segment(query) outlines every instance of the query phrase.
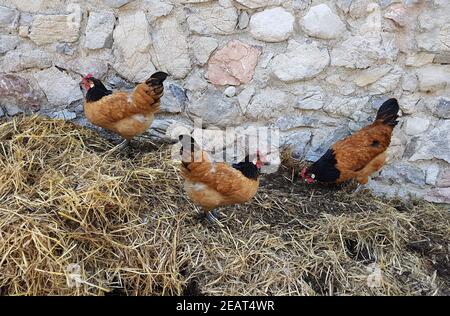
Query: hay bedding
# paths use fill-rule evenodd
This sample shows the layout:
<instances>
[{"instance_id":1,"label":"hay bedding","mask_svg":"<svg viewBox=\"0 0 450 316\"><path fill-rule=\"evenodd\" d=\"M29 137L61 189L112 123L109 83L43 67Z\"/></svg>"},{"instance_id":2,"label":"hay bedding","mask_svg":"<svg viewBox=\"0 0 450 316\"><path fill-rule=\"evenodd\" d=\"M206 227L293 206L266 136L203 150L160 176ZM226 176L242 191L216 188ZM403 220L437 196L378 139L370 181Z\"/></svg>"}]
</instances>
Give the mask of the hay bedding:
<instances>
[{"instance_id":1,"label":"hay bedding","mask_svg":"<svg viewBox=\"0 0 450 316\"><path fill-rule=\"evenodd\" d=\"M103 152L113 147L111 143L101 138L96 132L65 122L36 117L25 117L2 123L0 129L0 293L4 295L303 295L432 295L449 293L449 214L446 209L422 202L384 201L365 192L356 195L346 188L340 190L307 186L290 180L290 168L285 167L277 174L264 177L258 196L250 203L221 210L228 216L222 220L224 227L211 226L198 218L199 213L183 193L177 162L169 160L169 147L156 148L138 141L131 153L106 156Z\"/></svg>"}]
</instances>

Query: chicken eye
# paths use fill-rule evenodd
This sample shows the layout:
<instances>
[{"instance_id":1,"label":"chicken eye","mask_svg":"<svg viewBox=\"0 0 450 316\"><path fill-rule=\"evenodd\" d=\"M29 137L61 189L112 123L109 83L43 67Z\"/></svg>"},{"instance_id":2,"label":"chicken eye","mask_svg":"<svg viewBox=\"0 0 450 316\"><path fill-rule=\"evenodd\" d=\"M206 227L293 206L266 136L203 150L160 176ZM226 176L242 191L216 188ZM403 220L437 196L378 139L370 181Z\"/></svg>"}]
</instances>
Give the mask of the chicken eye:
<instances>
[{"instance_id":1,"label":"chicken eye","mask_svg":"<svg viewBox=\"0 0 450 316\"><path fill-rule=\"evenodd\" d=\"M311 178L314 179L315 179L315 174L311 174Z\"/></svg>"}]
</instances>

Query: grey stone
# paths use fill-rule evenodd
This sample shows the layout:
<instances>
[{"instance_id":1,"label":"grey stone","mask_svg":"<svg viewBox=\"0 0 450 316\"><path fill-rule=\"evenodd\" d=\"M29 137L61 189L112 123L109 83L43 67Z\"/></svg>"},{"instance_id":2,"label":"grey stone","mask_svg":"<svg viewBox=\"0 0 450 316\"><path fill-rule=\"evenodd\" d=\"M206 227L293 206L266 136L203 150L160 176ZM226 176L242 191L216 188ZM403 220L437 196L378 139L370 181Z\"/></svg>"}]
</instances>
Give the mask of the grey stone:
<instances>
[{"instance_id":1,"label":"grey stone","mask_svg":"<svg viewBox=\"0 0 450 316\"><path fill-rule=\"evenodd\" d=\"M348 75L342 75L338 73L334 73L336 74L330 74L326 76L325 81L327 83L333 86L334 89L340 94L346 96L348 96L354 93L356 89L355 85L352 83L347 81L348 79Z\"/></svg>"},{"instance_id":2,"label":"grey stone","mask_svg":"<svg viewBox=\"0 0 450 316\"><path fill-rule=\"evenodd\" d=\"M292 0L292 6L295 10L299 10L302 11L307 9L311 4L312 0Z\"/></svg>"},{"instance_id":3,"label":"grey stone","mask_svg":"<svg viewBox=\"0 0 450 316\"><path fill-rule=\"evenodd\" d=\"M412 92L416 90L418 86L418 80L416 75L414 74L416 73L405 73L403 76L402 85L402 89L405 91Z\"/></svg>"},{"instance_id":4,"label":"grey stone","mask_svg":"<svg viewBox=\"0 0 450 316\"><path fill-rule=\"evenodd\" d=\"M311 143L311 147L306 154L305 159L309 161L315 161L319 159L335 142L349 135L350 135L350 131L347 126L342 126L334 129L330 128L323 128L316 130L313 136Z\"/></svg>"},{"instance_id":5,"label":"grey stone","mask_svg":"<svg viewBox=\"0 0 450 316\"><path fill-rule=\"evenodd\" d=\"M393 1L394 0L380 0L378 1L381 7L384 8L389 6Z\"/></svg>"},{"instance_id":6,"label":"grey stone","mask_svg":"<svg viewBox=\"0 0 450 316\"><path fill-rule=\"evenodd\" d=\"M188 26L191 31L198 34L220 34L224 35L234 33L238 18L237 10L229 0L223 0L211 6L200 8L188 16L187 21Z\"/></svg>"},{"instance_id":7,"label":"grey stone","mask_svg":"<svg viewBox=\"0 0 450 316\"><path fill-rule=\"evenodd\" d=\"M173 83L168 83L170 84L165 84L168 89L166 88L163 96L161 102L161 107L160 112L176 113L181 113L188 101L186 94L186 92L183 88L178 85Z\"/></svg>"},{"instance_id":8,"label":"grey stone","mask_svg":"<svg viewBox=\"0 0 450 316\"><path fill-rule=\"evenodd\" d=\"M191 62L189 56L189 51L186 37L183 33L176 19L177 18L169 17L158 21L157 26L153 34L153 45L156 55L155 65L158 65L160 69L166 70L174 79L184 79L191 70Z\"/></svg>"},{"instance_id":9,"label":"grey stone","mask_svg":"<svg viewBox=\"0 0 450 316\"><path fill-rule=\"evenodd\" d=\"M170 84L169 87L170 90L174 96L181 105L183 105L186 103L187 99L186 93L184 89L178 85L176 84Z\"/></svg>"},{"instance_id":10,"label":"grey stone","mask_svg":"<svg viewBox=\"0 0 450 316\"><path fill-rule=\"evenodd\" d=\"M101 59L100 56L91 55L81 59L72 59L66 62L61 63L57 63L57 66L67 69L71 70L83 76L88 75L86 74L91 73L94 77L99 78L103 78L107 74L109 67L108 60Z\"/></svg>"},{"instance_id":11,"label":"grey stone","mask_svg":"<svg viewBox=\"0 0 450 316\"><path fill-rule=\"evenodd\" d=\"M223 93L224 93L224 95L228 97L232 97L236 95L236 88L234 86L230 86L226 88Z\"/></svg>"},{"instance_id":12,"label":"grey stone","mask_svg":"<svg viewBox=\"0 0 450 316\"><path fill-rule=\"evenodd\" d=\"M119 15L119 23L116 27L113 33L114 43L114 52L115 60L114 67L119 74L130 81L137 82L141 82L147 79L156 70L152 62L152 57L150 51L151 46L150 29L147 19L143 11Z\"/></svg>"},{"instance_id":13,"label":"grey stone","mask_svg":"<svg viewBox=\"0 0 450 316\"><path fill-rule=\"evenodd\" d=\"M409 156L407 156L410 161L427 160L436 159L440 159L450 163L450 150L448 150L450 147L450 138L447 136L450 135L450 120L444 120L428 133L418 138L416 144L413 149L409 151Z\"/></svg>"},{"instance_id":14,"label":"grey stone","mask_svg":"<svg viewBox=\"0 0 450 316\"><path fill-rule=\"evenodd\" d=\"M70 104L83 98L83 95L80 89L79 83L66 74L60 71L54 67L53 67L34 74L34 76L42 90L43 90L50 104L54 106L66 106Z\"/></svg>"},{"instance_id":15,"label":"grey stone","mask_svg":"<svg viewBox=\"0 0 450 316\"><path fill-rule=\"evenodd\" d=\"M429 32L425 32L417 35L416 37L417 45L421 50L424 50L429 52L433 52L450 51L448 44L450 41L450 24L447 19L442 25L438 26ZM438 21L434 15L431 20Z\"/></svg>"},{"instance_id":16,"label":"grey stone","mask_svg":"<svg viewBox=\"0 0 450 316\"><path fill-rule=\"evenodd\" d=\"M65 120L71 120L76 119L77 116L76 113L69 111L65 109L65 110L60 111L52 113L50 116L50 117L54 119Z\"/></svg>"},{"instance_id":17,"label":"grey stone","mask_svg":"<svg viewBox=\"0 0 450 316\"><path fill-rule=\"evenodd\" d=\"M21 12L19 22L19 26L31 26L33 21L33 15L29 13L25 12Z\"/></svg>"},{"instance_id":18,"label":"grey stone","mask_svg":"<svg viewBox=\"0 0 450 316\"><path fill-rule=\"evenodd\" d=\"M134 0L103 0L104 3L109 6L113 8L119 8L133 1Z\"/></svg>"},{"instance_id":19,"label":"grey stone","mask_svg":"<svg viewBox=\"0 0 450 316\"><path fill-rule=\"evenodd\" d=\"M364 69L374 65L378 60L386 58L387 59L394 59L396 55L395 51L388 49L382 45L381 37L377 36L376 37L368 36L358 36L353 36L344 41L331 51L331 65L336 66L341 66L352 69Z\"/></svg>"},{"instance_id":20,"label":"grey stone","mask_svg":"<svg viewBox=\"0 0 450 316\"><path fill-rule=\"evenodd\" d=\"M239 16L238 25L239 29L246 29L249 24L250 18L249 14L245 11L243 11Z\"/></svg>"},{"instance_id":21,"label":"grey stone","mask_svg":"<svg viewBox=\"0 0 450 316\"><path fill-rule=\"evenodd\" d=\"M198 91L206 89L208 85L206 80L205 79L201 74L199 71L193 71L190 76L186 79L184 87L188 90L193 91Z\"/></svg>"},{"instance_id":22,"label":"grey stone","mask_svg":"<svg viewBox=\"0 0 450 316\"><path fill-rule=\"evenodd\" d=\"M289 146L289 147L292 151L292 157L298 159L303 158L306 152L306 148L309 143L311 139L311 135L312 135L310 131L304 130L306 131L298 131L291 133L290 133L283 137L283 144Z\"/></svg>"},{"instance_id":23,"label":"grey stone","mask_svg":"<svg viewBox=\"0 0 450 316\"><path fill-rule=\"evenodd\" d=\"M324 110L331 115L336 116L334 115L339 115L355 119L354 114L360 111L366 112L370 110L369 97L334 97L329 103L325 105Z\"/></svg>"},{"instance_id":24,"label":"grey stone","mask_svg":"<svg viewBox=\"0 0 450 316\"><path fill-rule=\"evenodd\" d=\"M274 55L272 52L268 52L267 54L263 55L259 64L261 68L266 69L272 59L273 59Z\"/></svg>"},{"instance_id":25,"label":"grey stone","mask_svg":"<svg viewBox=\"0 0 450 316\"><path fill-rule=\"evenodd\" d=\"M236 126L241 122L242 118L241 114L237 106L232 102L230 98L225 97L220 91L212 90L197 97L189 102L187 109L189 114L193 115L195 117L202 118L207 125L214 125L219 127Z\"/></svg>"},{"instance_id":26,"label":"grey stone","mask_svg":"<svg viewBox=\"0 0 450 316\"><path fill-rule=\"evenodd\" d=\"M150 137L155 139L158 141L162 141L166 142L171 143L178 141L178 135L185 133L189 133L192 129L192 128L188 123L181 120L177 120L172 118L162 117L156 117L152 123L151 128L147 133L151 136Z\"/></svg>"},{"instance_id":27,"label":"grey stone","mask_svg":"<svg viewBox=\"0 0 450 316\"><path fill-rule=\"evenodd\" d=\"M345 25L337 15L331 11L331 9L325 4L320 4L310 8L307 14L303 17L302 24L305 31L308 35L324 39L332 39L340 37L346 29Z\"/></svg>"},{"instance_id":28,"label":"grey stone","mask_svg":"<svg viewBox=\"0 0 450 316\"><path fill-rule=\"evenodd\" d=\"M388 198L392 198L399 195L399 188L397 185L382 183L384 182L369 180L368 185L367 183L367 188L372 190L376 195L383 196Z\"/></svg>"},{"instance_id":29,"label":"grey stone","mask_svg":"<svg viewBox=\"0 0 450 316\"><path fill-rule=\"evenodd\" d=\"M275 56L271 63L272 73L280 80L286 82L293 82L314 77L320 73L328 66L330 58L326 48L319 48L316 43L309 43L301 44L294 41L290 41L286 53Z\"/></svg>"},{"instance_id":30,"label":"grey stone","mask_svg":"<svg viewBox=\"0 0 450 316\"><path fill-rule=\"evenodd\" d=\"M424 110L425 106L425 100L424 100L422 95L418 93L414 93L412 94L404 94L399 100L399 105L402 112L406 114L413 114Z\"/></svg>"},{"instance_id":31,"label":"grey stone","mask_svg":"<svg viewBox=\"0 0 450 316\"><path fill-rule=\"evenodd\" d=\"M437 104L432 110L435 115L441 118L448 119L450 119L450 99L440 98L442 99L439 99Z\"/></svg>"},{"instance_id":32,"label":"grey stone","mask_svg":"<svg viewBox=\"0 0 450 316\"><path fill-rule=\"evenodd\" d=\"M17 27L19 19L20 14L17 10L10 8L2 6L0 6L0 29L4 28L9 29L14 29Z\"/></svg>"},{"instance_id":33,"label":"grey stone","mask_svg":"<svg viewBox=\"0 0 450 316\"><path fill-rule=\"evenodd\" d=\"M262 7L270 6L274 6L283 4L283 0L234 0L239 4L251 9L264 8Z\"/></svg>"},{"instance_id":34,"label":"grey stone","mask_svg":"<svg viewBox=\"0 0 450 316\"><path fill-rule=\"evenodd\" d=\"M450 64L450 52L442 52L437 54L436 54L433 60L433 63L440 64Z\"/></svg>"},{"instance_id":35,"label":"grey stone","mask_svg":"<svg viewBox=\"0 0 450 316\"><path fill-rule=\"evenodd\" d=\"M371 106L372 104L372 109L374 109L376 111L380 108L382 104L390 98L389 96L385 96L381 95L383 96L373 96L370 100Z\"/></svg>"},{"instance_id":36,"label":"grey stone","mask_svg":"<svg viewBox=\"0 0 450 316\"><path fill-rule=\"evenodd\" d=\"M33 112L39 110L42 103L46 102L43 92L33 87L30 81L18 75L12 74L0 74L0 105L7 107L8 114L13 115L12 112L18 113L19 112ZM17 108L21 110L12 111L13 108Z\"/></svg>"},{"instance_id":37,"label":"grey stone","mask_svg":"<svg viewBox=\"0 0 450 316\"><path fill-rule=\"evenodd\" d=\"M294 107L303 110L319 110L323 107L324 103L324 93L322 87L312 86L308 86L302 85L297 87L293 90L291 90L292 93L298 96L294 105Z\"/></svg>"},{"instance_id":38,"label":"grey stone","mask_svg":"<svg viewBox=\"0 0 450 316\"><path fill-rule=\"evenodd\" d=\"M92 49L111 48L112 44L112 38L114 26L116 20L114 14L111 12L102 11L104 12L95 12L91 11L89 15L88 23L86 29L86 35L85 48Z\"/></svg>"},{"instance_id":39,"label":"grey stone","mask_svg":"<svg viewBox=\"0 0 450 316\"><path fill-rule=\"evenodd\" d=\"M369 10L368 9L369 4L373 4L371 0L352 0L348 12L352 18L356 19L357 18L361 18L367 16Z\"/></svg>"},{"instance_id":40,"label":"grey stone","mask_svg":"<svg viewBox=\"0 0 450 316\"><path fill-rule=\"evenodd\" d=\"M24 113L24 112L18 105L9 103L6 103L4 106L5 109L8 116L14 116L18 114Z\"/></svg>"},{"instance_id":41,"label":"grey stone","mask_svg":"<svg viewBox=\"0 0 450 316\"><path fill-rule=\"evenodd\" d=\"M193 38L192 42L192 46L191 46L194 56L200 65L204 65L209 59L211 54L218 46L218 41L215 39L211 37L201 37L197 36Z\"/></svg>"},{"instance_id":42,"label":"grey stone","mask_svg":"<svg viewBox=\"0 0 450 316\"><path fill-rule=\"evenodd\" d=\"M149 9L148 12L149 17L150 15L150 20L152 20L156 19L160 17L169 15L172 11L174 7L173 5L168 3L164 2L164 0L144 0L144 5L147 5Z\"/></svg>"},{"instance_id":43,"label":"grey stone","mask_svg":"<svg viewBox=\"0 0 450 316\"><path fill-rule=\"evenodd\" d=\"M210 2L213 0L177 0L182 4L186 4L197 3L201 3Z\"/></svg>"},{"instance_id":44,"label":"grey stone","mask_svg":"<svg viewBox=\"0 0 450 316\"><path fill-rule=\"evenodd\" d=\"M405 126L405 132L409 135L419 135L426 131L430 125L430 121L428 118L416 116L411 116L406 119Z\"/></svg>"},{"instance_id":45,"label":"grey stone","mask_svg":"<svg viewBox=\"0 0 450 316\"><path fill-rule=\"evenodd\" d=\"M252 15L249 26L250 28L250 34L256 39L267 42L280 42L288 39L293 32L295 19L293 15L284 9L279 7L276 7L259 12Z\"/></svg>"},{"instance_id":46,"label":"grey stone","mask_svg":"<svg viewBox=\"0 0 450 316\"><path fill-rule=\"evenodd\" d=\"M322 114L315 114L309 113L306 115L301 115L299 114L279 117L274 124L278 128L282 131L289 131L301 128L308 128L335 127L343 122L329 117Z\"/></svg>"},{"instance_id":47,"label":"grey stone","mask_svg":"<svg viewBox=\"0 0 450 316\"><path fill-rule=\"evenodd\" d=\"M350 11L350 7L352 2L352 0L335 0L337 7L339 7L344 13L348 13Z\"/></svg>"},{"instance_id":48,"label":"grey stone","mask_svg":"<svg viewBox=\"0 0 450 316\"><path fill-rule=\"evenodd\" d=\"M400 67L395 67L392 71L375 82L370 86L370 90L371 94L385 94L394 91L398 86L400 82L400 80L402 76L402 71Z\"/></svg>"},{"instance_id":49,"label":"grey stone","mask_svg":"<svg viewBox=\"0 0 450 316\"><path fill-rule=\"evenodd\" d=\"M438 176L440 172L440 166L434 163L432 164L430 164L426 169L426 184L433 185L435 185L437 181Z\"/></svg>"},{"instance_id":50,"label":"grey stone","mask_svg":"<svg viewBox=\"0 0 450 316\"><path fill-rule=\"evenodd\" d=\"M400 179L406 182L412 183L421 186L425 185L425 173L423 170L408 163L402 162L394 162L384 167L381 172L381 177L384 179L389 179L396 183Z\"/></svg>"},{"instance_id":51,"label":"grey stone","mask_svg":"<svg viewBox=\"0 0 450 316\"><path fill-rule=\"evenodd\" d=\"M251 86L247 86L249 87L245 87L239 94L238 97L238 101L241 109L244 114L248 111L247 110L249 104L255 93L255 87Z\"/></svg>"},{"instance_id":52,"label":"grey stone","mask_svg":"<svg viewBox=\"0 0 450 316\"><path fill-rule=\"evenodd\" d=\"M419 83L419 87L420 91L428 92L432 92L444 89L448 86L450 86L450 66L446 66L428 65L430 66L425 66L417 70L417 74Z\"/></svg>"},{"instance_id":53,"label":"grey stone","mask_svg":"<svg viewBox=\"0 0 450 316\"><path fill-rule=\"evenodd\" d=\"M73 46L67 43L57 43L55 47L57 53L72 56L75 54L76 50L77 49Z\"/></svg>"},{"instance_id":54,"label":"grey stone","mask_svg":"<svg viewBox=\"0 0 450 316\"><path fill-rule=\"evenodd\" d=\"M246 116L254 120L270 120L277 117L286 110L288 109L292 101L289 98L288 94L277 89L269 88L261 91L254 96L251 101L247 108Z\"/></svg>"},{"instance_id":55,"label":"grey stone","mask_svg":"<svg viewBox=\"0 0 450 316\"><path fill-rule=\"evenodd\" d=\"M20 38L16 36L12 35L0 35L0 54L3 54L9 51L13 50L17 47L20 42Z\"/></svg>"},{"instance_id":56,"label":"grey stone","mask_svg":"<svg viewBox=\"0 0 450 316\"><path fill-rule=\"evenodd\" d=\"M29 69L36 68L44 69L52 66L52 59L50 55L46 52L42 50L38 49L24 48L23 50L19 50L9 51L1 60L0 71L7 72L17 72Z\"/></svg>"}]
</instances>

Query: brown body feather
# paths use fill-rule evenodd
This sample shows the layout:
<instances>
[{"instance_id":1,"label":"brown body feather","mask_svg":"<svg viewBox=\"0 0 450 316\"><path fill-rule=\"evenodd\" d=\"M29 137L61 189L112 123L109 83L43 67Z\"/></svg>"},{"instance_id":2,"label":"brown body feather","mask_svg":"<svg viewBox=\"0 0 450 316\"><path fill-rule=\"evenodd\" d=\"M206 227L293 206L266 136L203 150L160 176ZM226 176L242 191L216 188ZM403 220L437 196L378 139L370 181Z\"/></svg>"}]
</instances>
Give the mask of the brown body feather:
<instances>
[{"instance_id":1,"label":"brown body feather","mask_svg":"<svg viewBox=\"0 0 450 316\"><path fill-rule=\"evenodd\" d=\"M206 159L203 161L188 163L181 167L181 173L185 180L185 189L188 195L194 203L200 205L205 211L209 211L213 209L221 206L244 203L254 197L259 187L259 180L250 179L246 177L238 170L226 163L215 163Z\"/></svg>"},{"instance_id":2,"label":"brown body feather","mask_svg":"<svg viewBox=\"0 0 450 316\"><path fill-rule=\"evenodd\" d=\"M138 84L132 92L118 92L102 97L99 101L89 102L85 101L84 108L85 114L89 121L93 124L112 131L118 134L122 137L128 140L143 133L149 128L153 121L154 115L160 108L160 99L163 94L163 87L162 83L154 85L150 80L145 83Z\"/></svg>"},{"instance_id":3,"label":"brown body feather","mask_svg":"<svg viewBox=\"0 0 450 316\"><path fill-rule=\"evenodd\" d=\"M340 171L340 176L335 183L341 183L349 180L354 179L363 184L368 183L368 177L373 173L381 169L386 159L386 151L390 143L392 132L394 127L383 123L382 121L376 121L371 125L364 128L352 135L336 143L332 147L337 162L336 167Z\"/></svg>"},{"instance_id":4,"label":"brown body feather","mask_svg":"<svg viewBox=\"0 0 450 316\"><path fill-rule=\"evenodd\" d=\"M301 174L304 179L310 183L317 181L332 183L342 183L354 179L362 184L366 184L370 175L375 172L381 169L386 159L386 151L390 143L393 130L397 123L399 107L397 100L393 98L384 102L378 110L376 118L372 124L337 142L318 160L309 167L304 169Z\"/></svg>"}]
</instances>

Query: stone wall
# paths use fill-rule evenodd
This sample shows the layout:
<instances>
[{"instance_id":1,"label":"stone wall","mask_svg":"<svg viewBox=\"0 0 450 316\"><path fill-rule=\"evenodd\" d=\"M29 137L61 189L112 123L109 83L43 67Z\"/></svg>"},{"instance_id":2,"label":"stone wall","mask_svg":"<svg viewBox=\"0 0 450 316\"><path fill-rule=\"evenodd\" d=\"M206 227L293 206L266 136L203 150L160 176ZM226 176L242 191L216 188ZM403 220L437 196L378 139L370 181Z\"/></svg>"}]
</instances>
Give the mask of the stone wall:
<instances>
[{"instance_id":1,"label":"stone wall","mask_svg":"<svg viewBox=\"0 0 450 316\"><path fill-rule=\"evenodd\" d=\"M189 124L200 116L206 125L225 126L267 125L281 128L284 143L292 144L295 156L315 160L332 142L367 124L374 118L377 109L387 97L398 97L402 112L401 123L396 128L389 154L389 163L371 185L377 192L407 196L410 192L437 202L450 202L450 0L444 0L339 0L335 1L309 0L78 0L0 0L0 116L38 110L53 117L60 117L86 124L82 111L82 92L79 87L80 75L91 72L113 88L129 88L150 75L156 69L165 70L171 75L160 113L150 134L161 137L171 122L180 121Z\"/></svg>"}]
</instances>

